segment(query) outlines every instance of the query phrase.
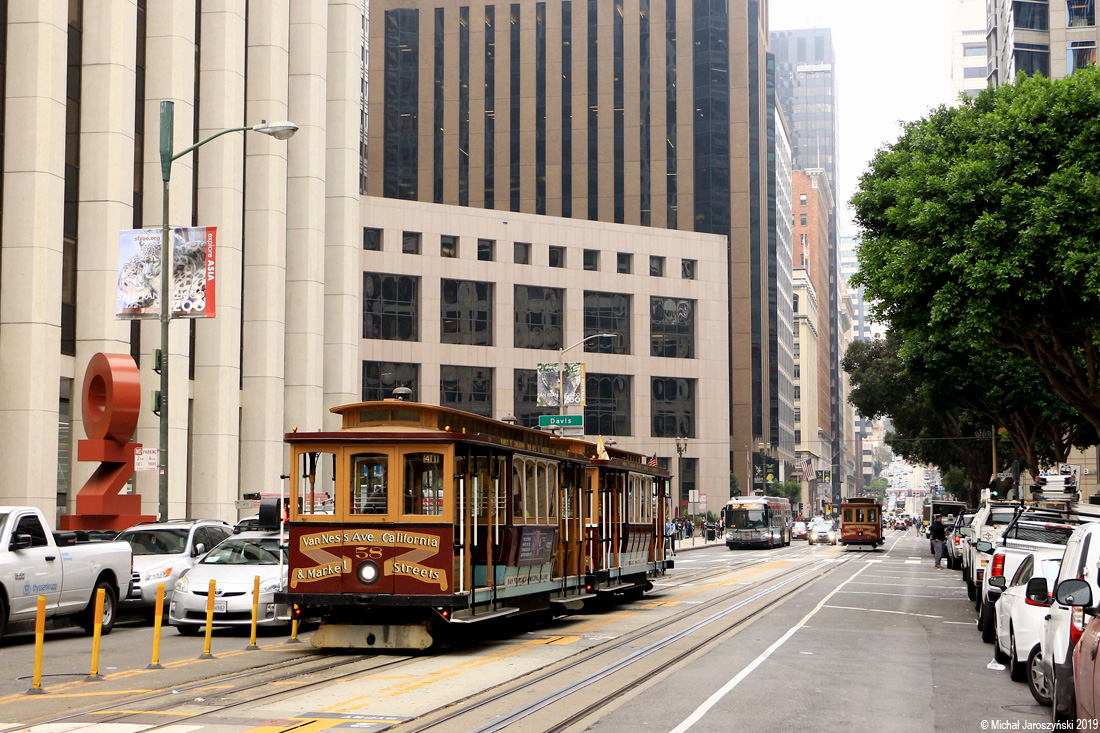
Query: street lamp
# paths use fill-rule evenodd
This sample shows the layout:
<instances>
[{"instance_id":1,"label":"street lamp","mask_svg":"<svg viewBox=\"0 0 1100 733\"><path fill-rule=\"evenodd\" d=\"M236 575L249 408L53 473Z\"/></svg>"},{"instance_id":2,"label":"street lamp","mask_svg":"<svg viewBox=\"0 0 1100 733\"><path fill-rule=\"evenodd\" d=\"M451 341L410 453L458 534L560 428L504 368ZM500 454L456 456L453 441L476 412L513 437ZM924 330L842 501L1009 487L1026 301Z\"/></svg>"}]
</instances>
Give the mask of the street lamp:
<instances>
[{"instance_id":1,"label":"street lamp","mask_svg":"<svg viewBox=\"0 0 1100 733\"><path fill-rule=\"evenodd\" d=\"M174 101L161 101L160 106L160 154L163 186L162 221L160 260L161 281L160 292L160 356L158 365L160 370L159 419L159 512L161 521L168 520L168 443L169 367L169 326L172 314L171 274L173 266L172 248L173 244L169 229L169 187L172 162L218 137L232 132L253 131L269 135L279 140L286 140L299 129L294 123L286 122L269 123L265 120L256 125L227 128L213 134L176 153L173 152L174 116Z\"/></svg>"},{"instance_id":2,"label":"street lamp","mask_svg":"<svg viewBox=\"0 0 1100 733\"><path fill-rule=\"evenodd\" d=\"M675 445L678 458L677 466L678 482L677 509L684 496L683 487L684 476L683 467L683 461L682 457L688 446L686 438L677 437L675 440ZM694 522L694 511L689 497L689 514Z\"/></svg>"},{"instance_id":3,"label":"street lamp","mask_svg":"<svg viewBox=\"0 0 1100 733\"><path fill-rule=\"evenodd\" d=\"M598 333L587 336L573 344L567 347L559 349L558 370L559 384L558 382L559 402L559 415L565 415L564 384L564 354L569 351L592 339L606 337L614 337L618 335L614 333Z\"/></svg>"}]
</instances>

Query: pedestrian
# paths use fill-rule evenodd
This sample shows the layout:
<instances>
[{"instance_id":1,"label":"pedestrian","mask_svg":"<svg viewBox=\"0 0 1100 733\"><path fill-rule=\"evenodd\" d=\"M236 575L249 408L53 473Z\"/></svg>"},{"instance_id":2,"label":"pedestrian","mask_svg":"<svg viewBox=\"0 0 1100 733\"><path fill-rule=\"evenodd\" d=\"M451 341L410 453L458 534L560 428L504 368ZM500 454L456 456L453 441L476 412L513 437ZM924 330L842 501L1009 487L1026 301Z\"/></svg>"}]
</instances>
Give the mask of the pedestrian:
<instances>
[{"instance_id":1,"label":"pedestrian","mask_svg":"<svg viewBox=\"0 0 1100 733\"><path fill-rule=\"evenodd\" d=\"M675 550L676 528L675 523L670 519L665 526L665 533L669 540L671 553L675 557Z\"/></svg>"},{"instance_id":2,"label":"pedestrian","mask_svg":"<svg viewBox=\"0 0 1100 733\"><path fill-rule=\"evenodd\" d=\"M946 539L946 532L940 515L936 515L929 529L933 547L936 569L941 569L941 564L944 552L944 543Z\"/></svg>"}]
</instances>

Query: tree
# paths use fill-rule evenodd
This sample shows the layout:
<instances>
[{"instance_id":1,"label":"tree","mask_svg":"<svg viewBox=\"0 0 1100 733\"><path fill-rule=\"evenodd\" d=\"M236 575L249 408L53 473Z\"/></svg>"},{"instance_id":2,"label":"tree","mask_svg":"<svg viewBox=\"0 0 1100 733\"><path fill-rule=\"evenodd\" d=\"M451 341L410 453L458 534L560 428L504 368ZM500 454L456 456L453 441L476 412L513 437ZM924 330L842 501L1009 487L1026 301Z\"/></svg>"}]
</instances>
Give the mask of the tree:
<instances>
[{"instance_id":1,"label":"tree","mask_svg":"<svg viewBox=\"0 0 1100 733\"><path fill-rule=\"evenodd\" d=\"M729 473L730 477L730 498L736 497L741 495L740 483L737 475L732 469Z\"/></svg>"},{"instance_id":2,"label":"tree","mask_svg":"<svg viewBox=\"0 0 1100 733\"><path fill-rule=\"evenodd\" d=\"M889 481L885 478L878 476L872 478L868 488L876 495L879 501L885 501L886 497L886 493L889 487Z\"/></svg>"},{"instance_id":3,"label":"tree","mask_svg":"<svg viewBox=\"0 0 1100 733\"><path fill-rule=\"evenodd\" d=\"M855 283L864 286L877 316L901 331L959 340L985 351L989 344L1023 353L1039 370L1054 392L1100 431L1100 211L1100 69L1078 69L1065 80L1019 77L1016 83L982 91L977 97L953 108L940 107L919 121L906 125L899 140L877 152L852 201L863 234Z\"/></svg>"},{"instance_id":4,"label":"tree","mask_svg":"<svg viewBox=\"0 0 1100 733\"><path fill-rule=\"evenodd\" d=\"M767 495L787 498L795 508L801 500L801 483L793 480L789 480L784 482L772 481L768 486Z\"/></svg>"}]
</instances>

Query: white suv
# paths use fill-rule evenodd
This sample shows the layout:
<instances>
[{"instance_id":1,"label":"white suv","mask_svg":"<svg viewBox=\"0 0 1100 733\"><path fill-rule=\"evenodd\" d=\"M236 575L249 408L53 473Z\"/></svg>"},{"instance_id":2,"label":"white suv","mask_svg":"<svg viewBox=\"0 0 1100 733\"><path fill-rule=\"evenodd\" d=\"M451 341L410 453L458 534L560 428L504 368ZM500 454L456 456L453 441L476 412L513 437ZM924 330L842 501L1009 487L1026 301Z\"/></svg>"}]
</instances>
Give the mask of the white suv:
<instances>
[{"instance_id":1,"label":"white suv","mask_svg":"<svg viewBox=\"0 0 1100 733\"><path fill-rule=\"evenodd\" d=\"M183 572L193 566L201 556L232 534L232 529L227 523L217 520L202 520L189 519L142 523L122 531L116 539L129 542L133 550L132 586L129 595L120 601L120 609L140 611L151 620L156 614L157 585L164 583L164 610L169 604L175 583Z\"/></svg>"},{"instance_id":2,"label":"white suv","mask_svg":"<svg viewBox=\"0 0 1100 733\"><path fill-rule=\"evenodd\" d=\"M972 532L965 542L963 557L963 572L969 599L974 602L975 611L980 609L981 598L979 590L992 554L980 552L975 547L976 542L983 541L995 544L1012 521L1019 509L1019 505L1015 503L998 503L986 502L977 512L971 525Z\"/></svg>"},{"instance_id":3,"label":"white suv","mask_svg":"<svg viewBox=\"0 0 1100 733\"><path fill-rule=\"evenodd\" d=\"M1061 587L1064 582L1081 580L1087 583L1091 592L1088 604L1092 613L1096 613L1095 604L1100 598L1097 564L1100 559L1100 521L1079 526L1070 537L1053 591L1053 602L1042 626L1040 637L1040 656L1036 661L1034 674L1041 675L1052 701L1053 721L1060 722L1071 720L1076 714L1073 668L1073 649L1083 632L1090 614L1083 605L1075 604L1073 596L1076 592L1078 601L1082 598L1079 582L1067 583L1065 588ZM1028 593L1034 595L1041 593L1046 579L1034 578L1029 584Z\"/></svg>"}]
</instances>

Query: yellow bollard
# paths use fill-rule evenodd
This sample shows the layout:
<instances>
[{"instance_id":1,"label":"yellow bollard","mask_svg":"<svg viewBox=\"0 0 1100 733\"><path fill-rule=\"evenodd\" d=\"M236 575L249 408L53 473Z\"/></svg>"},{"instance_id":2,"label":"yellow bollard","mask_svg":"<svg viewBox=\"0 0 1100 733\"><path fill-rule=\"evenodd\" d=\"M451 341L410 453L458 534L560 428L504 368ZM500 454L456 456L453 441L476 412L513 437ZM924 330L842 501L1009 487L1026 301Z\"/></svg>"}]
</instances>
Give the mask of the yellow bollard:
<instances>
[{"instance_id":1,"label":"yellow bollard","mask_svg":"<svg viewBox=\"0 0 1100 733\"><path fill-rule=\"evenodd\" d=\"M157 587L156 606L157 611L154 615L154 632L152 658L151 662L146 669L163 669L163 667L159 662L159 658L162 624L164 595L165 593L165 587L163 583L159 583Z\"/></svg>"},{"instance_id":2,"label":"yellow bollard","mask_svg":"<svg viewBox=\"0 0 1100 733\"><path fill-rule=\"evenodd\" d=\"M95 614L93 621L93 645L90 674L85 681L101 681L103 680L98 671L100 647L101 643L103 611L105 599L105 589L99 588L96 593Z\"/></svg>"},{"instance_id":3,"label":"yellow bollard","mask_svg":"<svg viewBox=\"0 0 1100 733\"><path fill-rule=\"evenodd\" d=\"M260 576L254 576L254 583L252 609L251 624L251 632L250 643L246 650L258 650L257 639L258 603L260 584Z\"/></svg>"},{"instance_id":4,"label":"yellow bollard","mask_svg":"<svg viewBox=\"0 0 1100 733\"><path fill-rule=\"evenodd\" d=\"M205 636L205 641L204 652L198 659L209 659L214 657L211 652L211 645L212 625L215 601L216 581L212 578L209 583L207 606Z\"/></svg>"},{"instance_id":5,"label":"yellow bollard","mask_svg":"<svg viewBox=\"0 0 1100 733\"><path fill-rule=\"evenodd\" d=\"M37 598L37 611L35 629L35 662L32 688L27 691L27 694L43 694L41 683L44 640L45 615L46 607L46 597L40 594Z\"/></svg>"},{"instance_id":6,"label":"yellow bollard","mask_svg":"<svg viewBox=\"0 0 1100 733\"><path fill-rule=\"evenodd\" d=\"M292 620L290 637L286 643L302 643L297 637L299 623L296 611L298 607L295 603L291 607L291 618Z\"/></svg>"}]
</instances>

